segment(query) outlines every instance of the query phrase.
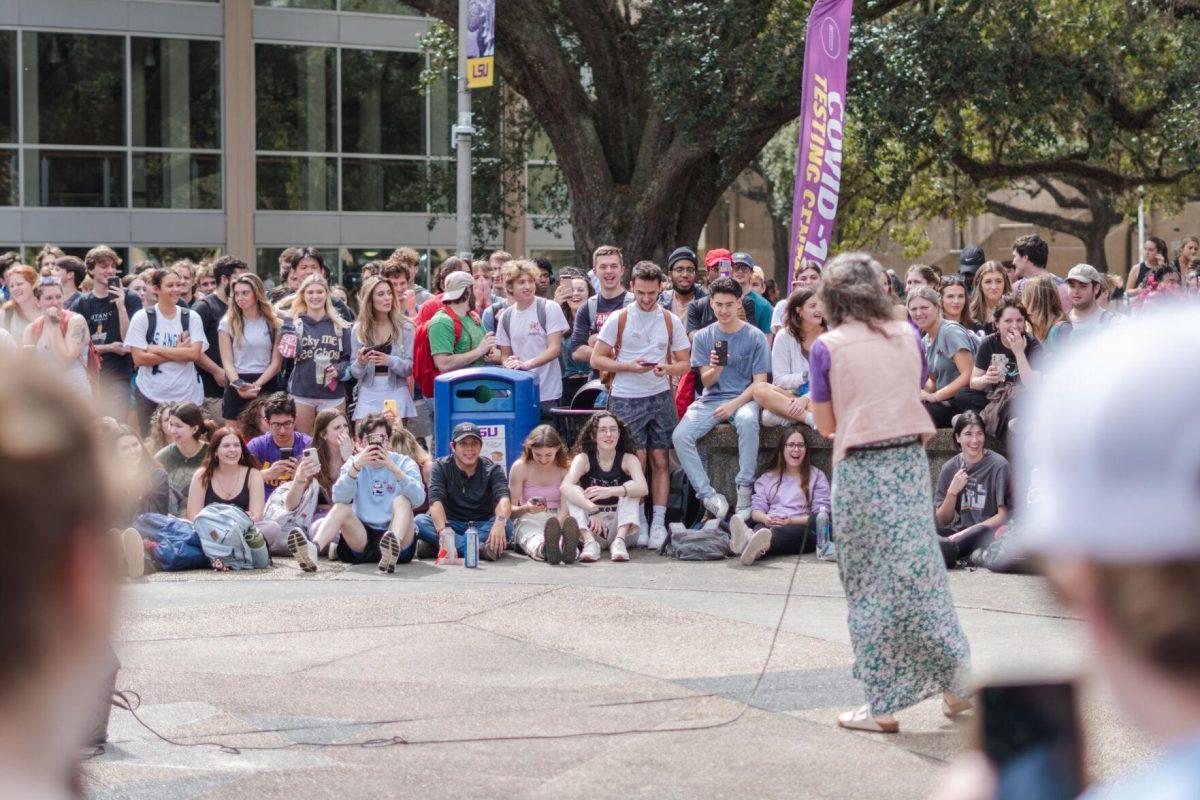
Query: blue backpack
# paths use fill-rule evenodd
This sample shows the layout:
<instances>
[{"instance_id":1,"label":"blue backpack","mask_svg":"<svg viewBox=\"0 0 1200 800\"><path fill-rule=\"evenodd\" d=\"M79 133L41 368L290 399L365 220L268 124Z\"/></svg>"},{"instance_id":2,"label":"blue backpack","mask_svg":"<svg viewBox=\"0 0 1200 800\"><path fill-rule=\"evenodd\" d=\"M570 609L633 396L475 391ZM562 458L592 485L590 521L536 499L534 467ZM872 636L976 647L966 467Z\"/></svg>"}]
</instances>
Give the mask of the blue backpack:
<instances>
[{"instance_id":1,"label":"blue backpack","mask_svg":"<svg viewBox=\"0 0 1200 800\"><path fill-rule=\"evenodd\" d=\"M193 522L202 549L209 562L218 562L226 569L234 570L266 568L270 563L269 553L263 537L245 511L235 506L227 504L213 504L202 509Z\"/></svg>"},{"instance_id":2,"label":"blue backpack","mask_svg":"<svg viewBox=\"0 0 1200 800\"><path fill-rule=\"evenodd\" d=\"M138 531L144 539L154 543L151 554L159 569L163 571L179 571L209 567L209 560L203 552L198 534L190 522L173 516L154 513L146 513L134 520L132 527Z\"/></svg>"}]
</instances>

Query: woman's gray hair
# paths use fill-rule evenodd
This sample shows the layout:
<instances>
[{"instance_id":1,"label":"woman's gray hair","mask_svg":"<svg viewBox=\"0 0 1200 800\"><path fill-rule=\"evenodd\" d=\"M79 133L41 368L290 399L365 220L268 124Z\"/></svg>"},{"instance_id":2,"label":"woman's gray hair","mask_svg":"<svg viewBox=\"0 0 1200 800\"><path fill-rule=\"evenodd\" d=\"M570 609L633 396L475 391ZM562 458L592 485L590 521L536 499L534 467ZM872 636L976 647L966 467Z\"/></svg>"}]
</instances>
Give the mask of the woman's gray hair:
<instances>
[{"instance_id":1,"label":"woman's gray hair","mask_svg":"<svg viewBox=\"0 0 1200 800\"><path fill-rule=\"evenodd\" d=\"M827 264L823 272L820 293L824 314L833 329L851 319L858 320L877 332L883 333L880 325L893 319L892 304L885 293L883 286L885 275L882 267L870 254L863 252L841 253Z\"/></svg>"}]
</instances>

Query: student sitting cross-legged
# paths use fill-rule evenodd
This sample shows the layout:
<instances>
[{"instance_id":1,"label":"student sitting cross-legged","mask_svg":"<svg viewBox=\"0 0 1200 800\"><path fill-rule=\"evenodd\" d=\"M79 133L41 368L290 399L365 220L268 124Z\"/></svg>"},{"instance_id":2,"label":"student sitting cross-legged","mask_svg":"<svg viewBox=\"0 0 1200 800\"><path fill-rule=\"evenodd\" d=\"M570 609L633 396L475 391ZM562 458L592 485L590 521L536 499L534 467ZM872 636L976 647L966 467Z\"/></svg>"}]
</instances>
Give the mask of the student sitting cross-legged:
<instances>
[{"instance_id":1,"label":"student sitting cross-legged","mask_svg":"<svg viewBox=\"0 0 1200 800\"><path fill-rule=\"evenodd\" d=\"M425 491L419 468L411 458L390 451L388 445L392 432L392 423L382 414L372 414L360 421L358 426L356 455L345 463L332 490L334 505L320 526L315 541L310 542L298 527L288 533L288 546L304 571L317 571L317 554L340 532L341 539L336 548L339 560L355 565L377 560L381 572L392 573L397 563L411 561L415 550L415 532L413 522L413 508L424 503Z\"/></svg>"}]
</instances>

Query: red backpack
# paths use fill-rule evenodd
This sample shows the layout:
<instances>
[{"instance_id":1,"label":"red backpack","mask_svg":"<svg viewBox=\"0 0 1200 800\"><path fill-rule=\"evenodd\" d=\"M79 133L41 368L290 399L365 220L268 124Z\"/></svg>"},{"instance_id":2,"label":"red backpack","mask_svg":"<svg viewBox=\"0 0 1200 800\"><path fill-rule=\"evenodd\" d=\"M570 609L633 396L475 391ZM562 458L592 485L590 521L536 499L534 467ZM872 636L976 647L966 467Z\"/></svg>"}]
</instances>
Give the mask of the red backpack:
<instances>
[{"instance_id":1,"label":"red backpack","mask_svg":"<svg viewBox=\"0 0 1200 800\"><path fill-rule=\"evenodd\" d=\"M698 395L698 389L702 388L698 376L698 367L688 370L681 378L677 386L675 397L675 407L678 417L681 421L688 409Z\"/></svg>"},{"instance_id":2,"label":"red backpack","mask_svg":"<svg viewBox=\"0 0 1200 800\"><path fill-rule=\"evenodd\" d=\"M425 397L430 399L434 398L434 379L440 374L433 359L429 342L428 327L435 319L431 319L417 327L414 339L413 352L413 375L417 386ZM443 310L452 321L454 326L454 339L453 348L457 347L462 335L462 323L460 319L449 307L443 306Z\"/></svg>"}]
</instances>

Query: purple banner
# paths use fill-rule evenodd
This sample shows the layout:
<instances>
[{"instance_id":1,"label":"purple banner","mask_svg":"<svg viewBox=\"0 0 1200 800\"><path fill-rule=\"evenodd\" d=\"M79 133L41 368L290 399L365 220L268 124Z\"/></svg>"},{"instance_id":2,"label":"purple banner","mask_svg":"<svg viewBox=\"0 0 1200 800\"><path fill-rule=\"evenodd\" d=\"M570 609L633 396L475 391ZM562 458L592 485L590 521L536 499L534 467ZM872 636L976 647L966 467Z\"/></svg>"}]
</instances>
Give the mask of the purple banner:
<instances>
[{"instance_id":1,"label":"purple banner","mask_svg":"<svg viewBox=\"0 0 1200 800\"><path fill-rule=\"evenodd\" d=\"M809 260L823 265L828 257L840 191L843 127L850 27L853 0L816 0L808 20L803 71L803 89L789 255L789 282L801 260Z\"/></svg>"}]
</instances>

